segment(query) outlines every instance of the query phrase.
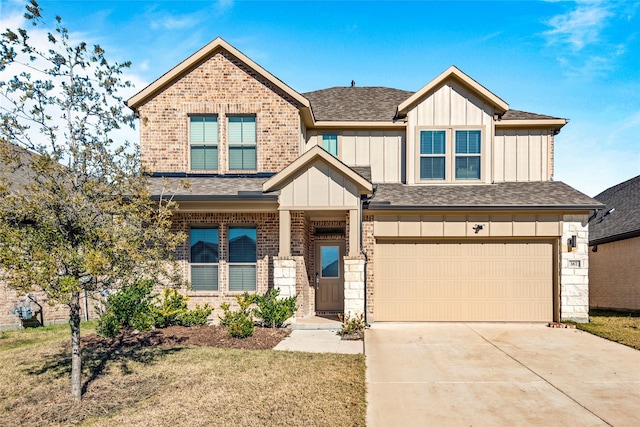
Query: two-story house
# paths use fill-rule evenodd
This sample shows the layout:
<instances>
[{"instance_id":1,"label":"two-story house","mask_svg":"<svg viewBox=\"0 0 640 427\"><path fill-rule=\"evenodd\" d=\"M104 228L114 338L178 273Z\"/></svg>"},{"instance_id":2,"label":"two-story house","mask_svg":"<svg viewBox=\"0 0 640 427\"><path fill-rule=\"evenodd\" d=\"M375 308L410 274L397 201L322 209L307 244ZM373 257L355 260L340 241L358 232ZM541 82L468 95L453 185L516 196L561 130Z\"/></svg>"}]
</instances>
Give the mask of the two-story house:
<instances>
[{"instance_id":1,"label":"two-story house","mask_svg":"<svg viewBox=\"0 0 640 427\"><path fill-rule=\"evenodd\" d=\"M231 301L242 291L263 293L276 286L283 296L298 294L298 317L339 312L366 312L368 321L519 321L588 320L587 216L601 204L563 183L552 181L554 137L568 120L510 109L507 103L455 67L451 67L416 92L380 87L337 87L300 94L218 37L127 101L140 119L141 156L151 174L151 189L154 196L173 191L179 206L173 226L190 237L177 256L192 287L189 293L194 303ZM191 184L187 189L177 185L182 180Z\"/></svg>"}]
</instances>

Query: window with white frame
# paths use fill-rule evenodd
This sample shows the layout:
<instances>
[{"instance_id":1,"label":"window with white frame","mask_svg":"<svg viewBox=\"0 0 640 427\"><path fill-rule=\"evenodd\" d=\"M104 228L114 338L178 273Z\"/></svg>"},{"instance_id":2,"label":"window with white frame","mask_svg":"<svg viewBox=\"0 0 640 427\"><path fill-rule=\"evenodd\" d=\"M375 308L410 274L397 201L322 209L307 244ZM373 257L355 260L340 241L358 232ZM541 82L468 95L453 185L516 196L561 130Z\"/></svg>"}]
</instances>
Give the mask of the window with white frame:
<instances>
[{"instance_id":1,"label":"window with white frame","mask_svg":"<svg viewBox=\"0 0 640 427\"><path fill-rule=\"evenodd\" d=\"M216 116L189 116L190 166L192 170L218 170L218 124Z\"/></svg>"},{"instance_id":2,"label":"window with white frame","mask_svg":"<svg viewBox=\"0 0 640 427\"><path fill-rule=\"evenodd\" d=\"M218 228L202 227L191 227L189 236L190 246L191 280L192 289L196 291L218 291L219 252L218 233Z\"/></svg>"},{"instance_id":3,"label":"window with white frame","mask_svg":"<svg viewBox=\"0 0 640 427\"><path fill-rule=\"evenodd\" d=\"M334 156L338 158L338 135L334 134L323 134L322 137L322 148Z\"/></svg>"},{"instance_id":4,"label":"window with white frame","mask_svg":"<svg viewBox=\"0 0 640 427\"><path fill-rule=\"evenodd\" d=\"M448 182L455 181L477 181L481 179L482 133L479 129L460 129L448 128L446 129L424 129L419 131L418 149L417 179L423 182L444 181Z\"/></svg>"},{"instance_id":5,"label":"window with white frame","mask_svg":"<svg viewBox=\"0 0 640 427\"><path fill-rule=\"evenodd\" d=\"M256 286L257 238L256 227L229 227L228 236L229 291L256 291Z\"/></svg>"},{"instance_id":6,"label":"window with white frame","mask_svg":"<svg viewBox=\"0 0 640 427\"><path fill-rule=\"evenodd\" d=\"M419 148L420 156L419 166L420 170L420 180L446 180L446 134L444 130L422 130L420 134Z\"/></svg>"},{"instance_id":7,"label":"window with white frame","mask_svg":"<svg viewBox=\"0 0 640 427\"><path fill-rule=\"evenodd\" d=\"M481 155L481 132L478 130L456 130L455 135L455 180L480 180Z\"/></svg>"},{"instance_id":8,"label":"window with white frame","mask_svg":"<svg viewBox=\"0 0 640 427\"><path fill-rule=\"evenodd\" d=\"M256 141L257 140L256 131L256 116L228 116L228 130L229 160L229 170L256 170L257 166Z\"/></svg>"}]
</instances>

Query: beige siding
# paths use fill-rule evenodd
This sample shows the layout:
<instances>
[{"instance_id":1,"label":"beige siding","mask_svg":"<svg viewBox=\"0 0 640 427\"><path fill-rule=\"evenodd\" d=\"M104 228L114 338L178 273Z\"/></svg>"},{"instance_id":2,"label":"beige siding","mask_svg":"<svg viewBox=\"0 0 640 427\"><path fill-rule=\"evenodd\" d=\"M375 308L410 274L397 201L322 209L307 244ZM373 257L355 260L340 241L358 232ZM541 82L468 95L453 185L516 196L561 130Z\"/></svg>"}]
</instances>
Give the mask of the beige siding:
<instances>
[{"instance_id":1,"label":"beige siding","mask_svg":"<svg viewBox=\"0 0 640 427\"><path fill-rule=\"evenodd\" d=\"M596 253L591 246L589 254L589 307L594 308L606 308L622 310L640 310L640 262L640 236L629 239L598 245Z\"/></svg>"},{"instance_id":2,"label":"beige siding","mask_svg":"<svg viewBox=\"0 0 640 427\"><path fill-rule=\"evenodd\" d=\"M375 248L374 320L380 321L553 321L553 244L549 242L486 242L378 241Z\"/></svg>"},{"instance_id":3,"label":"beige siding","mask_svg":"<svg viewBox=\"0 0 640 427\"><path fill-rule=\"evenodd\" d=\"M493 128L493 109L485 103L472 92L453 79L450 79L429 94L407 114L407 136L406 153L407 183L411 184L416 183L416 167L418 153L417 142L419 128L442 128L473 127L481 130L483 139L482 144L482 182L491 183L492 155L491 151Z\"/></svg>"},{"instance_id":4,"label":"beige siding","mask_svg":"<svg viewBox=\"0 0 640 427\"><path fill-rule=\"evenodd\" d=\"M494 182L530 181L547 181L551 179L552 173L551 163L552 143L553 137L551 131L531 129L527 130L505 129L497 129L494 144Z\"/></svg>"},{"instance_id":5,"label":"beige siding","mask_svg":"<svg viewBox=\"0 0 640 427\"><path fill-rule=\"evenodd\" d=\"M349 166L370 166L373 183L402 183L404 143L404 130L357 130L329 129L327 130L311 130L307 131L306 150L310 150L313 146L321 144L323 134L337 134L339 150L338 158Z\"/></svg>"},{"instance_id":6,"label":"beige siding","mask_svg":"<svg viewBox=\"0 0 640 427\"><path fill-rule=\"evenodd\" d=\"M358 190L355 184L351 182L338 172L322 161L317 161L307 169L295 178L285 187L281 190L280 201L280 209L289 209L294 210L302 208L319 210L345 208L355 208L359 206Z\"/></svg>"},{"instance_id":7,"label":"beige siding","mask_svg":"<svg viewBox=\"0 0 640 427\"><path fill-rule=\"evenodd\" d=\"M502 214L480 215L476 214L462 215L458 214L432 215L376 215L374 222L374 237L467 237L477 239L481 239L485 237L556 237L562 235L562 221L561 216L552 214ZM484 227L476 233L475 224L480 224Z\"/></svg>"}]
</instances>

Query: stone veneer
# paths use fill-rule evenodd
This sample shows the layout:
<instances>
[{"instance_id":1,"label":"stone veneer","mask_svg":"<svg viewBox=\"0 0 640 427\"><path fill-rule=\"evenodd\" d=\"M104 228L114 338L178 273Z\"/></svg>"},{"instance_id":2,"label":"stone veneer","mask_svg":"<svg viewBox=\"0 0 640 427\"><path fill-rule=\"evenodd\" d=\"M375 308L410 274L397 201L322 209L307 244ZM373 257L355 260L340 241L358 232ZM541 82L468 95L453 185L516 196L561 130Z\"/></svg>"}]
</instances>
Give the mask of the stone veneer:
<instances>
[{"instance_id":1,"label":"stone veneer","mask_svg":"<svg viewBox=\"0 0 640 427\"><path fill-rule=\"evenodd\" d=\"M588 271L589 267L588 250L588 232L587 215L563 215L563 230L561 238L560 271L560 320L570 320L578 322L588 322L589 306L589 282ZM570 249L567 242L575 234L578 247Z\"/></svg>"},{"instance_id":2,"label":"stone veneer","mask_svg":"<svg viewBox=\"0 0 640 427\"><path fill-rule=\"evenodd\" d=\"M344 313L351 315L363 314L365 307L364 272L365 260L361 257L352 257L346 256L344 259Z\"/></svg>"},{"instance_id":3,"label":"stone veneer","mask_svg":"<svg viewBox=\"0 0 640 427\"><path fill-rule=\"evenodd\" d=\"M140 122L141 157L144 165L152 172L228 173L226 124L228 115L255 115L257 131L257 171L244 171L248 173L281 171L301 154L301 121L297 103L269 81L260 76L232 55L223 50L218 50L196 67L180 77L169 86L138 107ZM189 171L189 115L218 115L218 171Z\"/></svg>"}]
</instances>

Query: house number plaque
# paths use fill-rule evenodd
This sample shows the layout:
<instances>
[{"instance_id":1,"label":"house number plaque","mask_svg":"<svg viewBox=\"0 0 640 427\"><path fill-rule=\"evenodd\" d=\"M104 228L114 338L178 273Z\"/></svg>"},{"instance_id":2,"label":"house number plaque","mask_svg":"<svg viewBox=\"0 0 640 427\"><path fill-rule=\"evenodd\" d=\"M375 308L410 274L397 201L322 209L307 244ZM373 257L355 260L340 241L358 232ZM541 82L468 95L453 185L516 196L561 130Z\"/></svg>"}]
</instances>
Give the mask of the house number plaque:
<instances>
[{"instance_id":1,"label":"house number plaque","mask_svg":"<svg viewBox=\"0 0 640 427\"><path fill-rule=\"evenodd\" d=\"M581 265L581 264L580 260L569 260L569 267L580 267Z\"/></svg>"}]
</instances>

